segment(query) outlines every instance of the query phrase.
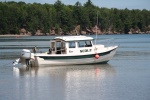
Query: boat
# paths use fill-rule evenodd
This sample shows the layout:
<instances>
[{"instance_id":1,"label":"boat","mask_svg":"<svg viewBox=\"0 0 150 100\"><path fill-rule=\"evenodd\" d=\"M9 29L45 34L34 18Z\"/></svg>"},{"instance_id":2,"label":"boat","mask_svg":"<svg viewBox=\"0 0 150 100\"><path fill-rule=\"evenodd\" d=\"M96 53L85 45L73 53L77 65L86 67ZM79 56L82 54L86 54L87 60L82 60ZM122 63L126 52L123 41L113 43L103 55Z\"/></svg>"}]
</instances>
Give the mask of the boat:
<instances>
[{"instance_id":1,"label":"boat","mask_svg":"<svg viewBox=\"0 0 150 100\"><path fill-rule=\"evenodd\" d=\"M23 49L21 52L21 54L19 60L18 59L15 61L19 61L16 63L21 63L22 65L26 65L39 66L46 65L50 66L57 65L75 65L92 64L107 63L108 61L112 59L116 52L116 50L118 46L106 46L102 44L94 44L94 38L92 37L86 36L80 35L82 36L60 36L56 37L50 41L50 46L47 52L41 53L36 53L36 48L32 51L33 50Z\"/></svg>"}]
</instances>

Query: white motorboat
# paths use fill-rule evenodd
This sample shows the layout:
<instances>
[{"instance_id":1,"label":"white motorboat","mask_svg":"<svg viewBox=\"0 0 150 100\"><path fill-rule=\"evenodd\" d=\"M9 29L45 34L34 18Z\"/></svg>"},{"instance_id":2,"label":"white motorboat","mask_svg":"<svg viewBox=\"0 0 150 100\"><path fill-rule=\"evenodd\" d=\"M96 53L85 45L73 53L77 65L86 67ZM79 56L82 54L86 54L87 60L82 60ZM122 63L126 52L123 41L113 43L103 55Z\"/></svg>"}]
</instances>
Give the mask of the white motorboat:
<instances>
[{"instance_id":1,"label":"white motorboat","mask_svg":"<svg viewBox=\"0 0 150 100\"><path fill-rule=\"evenodd\" d=\"M62 36L60 37L56 37L52 40L50 42L50 46L48 52L44 53L36 53L34 50L34 53L31 51L27 49L23 49L21 52L20 60L19 62L24 65L34 65L38 66L47 65L49 66L54 65L68 65L87 64L91 64L106 63L110 60L111 60L115 53L118 46L106 46L101 44L97 45L93 43L94 39L94 38L86 36Z\"/></svg>"}]
</instances>

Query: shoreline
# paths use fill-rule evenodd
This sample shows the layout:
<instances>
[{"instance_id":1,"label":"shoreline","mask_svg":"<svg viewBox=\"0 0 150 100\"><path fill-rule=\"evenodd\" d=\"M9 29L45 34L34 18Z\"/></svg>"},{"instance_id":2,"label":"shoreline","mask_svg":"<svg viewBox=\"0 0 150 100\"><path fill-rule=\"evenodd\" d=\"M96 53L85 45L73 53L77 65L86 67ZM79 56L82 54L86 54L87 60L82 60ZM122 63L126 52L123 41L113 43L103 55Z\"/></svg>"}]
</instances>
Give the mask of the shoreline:
<instances>
[{"instance_id":1,"label":"shoreline","mask_svg":"<svg viewBox=\"0 0 150 100\"><path fill-rule=\"evenodd\" d=\"M31 36L29 35L0 35L0 37L14 37L27 36Z\"/></svg>"},{"instance_id":2,"label":"shoreline","mask_svg":"<svg viewBox=\"0 0 150 100\"><path fill-rule=\"evenodd\" d=\"M28 36L61 36L59 35L17 35L11 34L13 35L10 34L8 35L0 35L0 37L18 37L25 36L23 37ZM99 35L123 35L121 34L96 34ZM147 33L142 33L145 34L149 34ZM86 34L84 35L89 35L87 34ZM127 35L132 35L130 34L129 34ZM62 36L64 36L63 34ZM69 34L68 36L70 36Z\"/></svg>"}]
</instances>

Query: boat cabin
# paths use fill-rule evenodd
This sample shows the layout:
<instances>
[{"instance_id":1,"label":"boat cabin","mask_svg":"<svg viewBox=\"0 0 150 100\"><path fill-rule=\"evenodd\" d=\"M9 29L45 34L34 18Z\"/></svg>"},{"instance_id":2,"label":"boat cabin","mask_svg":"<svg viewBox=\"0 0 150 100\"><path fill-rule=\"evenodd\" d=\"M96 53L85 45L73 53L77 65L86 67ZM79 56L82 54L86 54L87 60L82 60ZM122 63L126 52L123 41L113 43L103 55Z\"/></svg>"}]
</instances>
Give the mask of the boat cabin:
<instances>
[{"instance_id":1,"label":"boat cabin","mask_svg":"<svg viewBox=\"0 0 150 100\"><path fill-rule=\"evenodd\" d=\"M78 54L92 52L93 48L92 50L93 44L93 39L92 37L82 36L63 36L65 37L61 36L63 37L55 37L55 39L53 39L50 43L49 55L50 54Z\"/></svg>"}]
</instances>

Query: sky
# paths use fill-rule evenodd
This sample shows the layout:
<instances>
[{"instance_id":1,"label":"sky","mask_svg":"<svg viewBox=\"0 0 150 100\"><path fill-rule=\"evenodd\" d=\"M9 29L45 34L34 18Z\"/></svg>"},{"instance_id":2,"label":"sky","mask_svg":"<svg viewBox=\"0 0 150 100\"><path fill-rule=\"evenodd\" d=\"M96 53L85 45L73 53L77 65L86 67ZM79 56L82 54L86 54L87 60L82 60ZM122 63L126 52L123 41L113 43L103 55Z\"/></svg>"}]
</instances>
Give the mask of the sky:
<instances>
[{"instance_id":1,"label":"sky","mask_svg":"<svg viewBox=\"0 0 150 100\"><path fill-rule=\"evenodd\" d=\"M150 10L150 0L91 0L94 5L96 6L110 8L114 8L123 9L127 8L131 10L132 9L141 9L139 10L145 9ZM34 2L43 4L47 3L49 4L53 4L58 0L22 0L23 2L30 3L34 3ZM73 5L78 1L82 4L82 5L88 1L88 0L59 0L66 5ZM22 1L20 0L12 0L16 2ZM0 0L1 1L13 1L11 0Z\"/></svg>"}]
</instances>

